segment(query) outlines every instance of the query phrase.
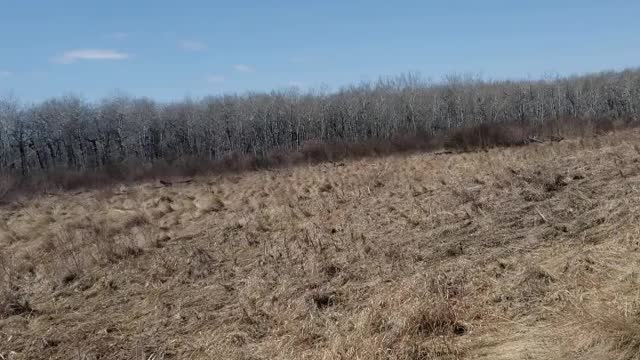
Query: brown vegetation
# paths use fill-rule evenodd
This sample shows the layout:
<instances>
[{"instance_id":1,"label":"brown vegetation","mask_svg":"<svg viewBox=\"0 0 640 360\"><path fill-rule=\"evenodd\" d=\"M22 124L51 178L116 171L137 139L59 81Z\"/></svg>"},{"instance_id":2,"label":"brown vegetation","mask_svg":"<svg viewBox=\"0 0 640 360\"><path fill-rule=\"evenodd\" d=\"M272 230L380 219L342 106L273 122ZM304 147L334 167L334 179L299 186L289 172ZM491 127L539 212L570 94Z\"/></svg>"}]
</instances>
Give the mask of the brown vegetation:
<instances>
[{"instance_id":1,"label":"brown vegetation","mask_svg":"<svg viewBox=\"0 0 640 360\"><path fill-rule=\"evenodd\" d=\"M193 178L193 182L149 183L108 187L97 190L39 196L0 207L0 357L7 359L122 359L181 359L186 358L277 359L637 359L640 340L638 313L640 210L640 133L628 130L602 136L446 155L422 154L368 158L266 171Z\"/></svg>"},{"instance_id":2,"label":"brown vegetation","mask_svg":"<svg viewBox=\"0 0 640 360\"><path fill-rule=\"evenodd\" d=\"M128 183L152 180L192 177L199 175L216 175L282 168L290 166L337 162L348 159L357 159L420 152L432 152L445 148L449 151L470 151L498 147L521 146L534 142L559 141L569 137L585 137L606 134L613 131L634 128L638 124L632 119L616 121L608 119L597 120L565 118L540 124L510 122L484 124L431 134L422 132L398 134L386 140L381 139L349 142L334 142L309 141L302 146L299 151L280 149L271 150L263 155L232 153L217 160L187 157L169 163L161 160L148 164L136 162L128 162L99 169L71 170L67 169L25 177L11 173L0 176L0 203L7 203L19 197L51 192L97 188L122 183Z\"/></svg>"},{"instance_id":3,"label":"brown vegetation","mask_svg":"<svg viewBox=\"0 0 640 360\"><path fill-rule=\"evenodd\" d=\"M50 99L36 104L23 104L11 97L0 98L0 197L18 184L26 191L61 188L74 189L106 183L174 175L190 176L224 170L263 169L311 160L315 162L419 150L430 150L446 142L450 148L466 150L481 147L518 145L529 141L533 131L554 129L555 135L605 133L637 122L640 118L640 69L553 78L542 80L492 81L470 76L452 76L434 84L413 73L343 88L336 92L316 91L279 91L218 96L178 102L160 103L147 98L117 96L94 102L71 96Z\"/></svg>"}]
</instances>

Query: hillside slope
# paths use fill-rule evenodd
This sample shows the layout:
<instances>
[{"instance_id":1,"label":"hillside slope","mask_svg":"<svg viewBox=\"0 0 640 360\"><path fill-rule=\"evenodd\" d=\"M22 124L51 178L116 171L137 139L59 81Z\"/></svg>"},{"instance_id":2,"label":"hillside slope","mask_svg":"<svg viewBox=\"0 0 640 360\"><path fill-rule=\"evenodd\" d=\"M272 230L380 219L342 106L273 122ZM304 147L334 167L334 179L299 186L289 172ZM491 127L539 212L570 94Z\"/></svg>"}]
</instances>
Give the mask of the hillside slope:
<instances>
[{"instance_id":1,"label":"hillside slope","mask_svg":"<svg viewBox=\"0 0 640 360\"><path fill-rule=\"evenodd\" d=\"M640 132L628 131L599 137L464 154L400 156L251 173L245 175L207 178L166 186L155 183L88 192L40 197L0 209L0 355L6 359L57 358L102 359L195 359L204 358L253 359L585 359L640 359L640 308L638 288L640 278Z\"/></svg>"}]
</instances>

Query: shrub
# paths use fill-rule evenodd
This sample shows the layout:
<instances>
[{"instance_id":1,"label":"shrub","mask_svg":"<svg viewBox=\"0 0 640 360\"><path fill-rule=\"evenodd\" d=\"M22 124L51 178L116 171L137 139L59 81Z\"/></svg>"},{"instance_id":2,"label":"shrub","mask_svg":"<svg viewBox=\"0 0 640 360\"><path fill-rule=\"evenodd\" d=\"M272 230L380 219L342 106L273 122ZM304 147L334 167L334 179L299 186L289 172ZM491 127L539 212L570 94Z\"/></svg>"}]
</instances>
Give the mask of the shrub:
<instances>
[{"instance_id":1,"label":"shrub","mask_svg":"<svg viewBox=\"0 0 640 360\"><path fill-rule=\"evenodd\" d=\"M611 132L615 130L615 126L614 122L610 119L606 118L602 118L594 121L594 130L596 134L605 134Z\"/></svg>"},{"instance_id":2,"label":"shrub","mask_svg":"<svg viewBox=\"0 0 640 360\"><path fill-rule=\"evenodd\" d=\"M321 162L330 160L330 158L326 144L322 142L318 141L307 141L303 146L301 150L302 155L304 160L310 162Z\"/></svg>"},{"instance_id":3,"label":"shrub","mask_svg":"<svg viewBox=\"0 0 640 360\"><path fill-rule=\"evenodd\" d=\"M235 173L288 166L304 163L314 163L338 161L348 158L359 158L417 151L431 151L443 147L453 150L471 150L505 146L517 146L527 144L530 136L541 138L572 136L587 136L609 132L618 128L611 119L604 118L593 120L566 117L534 124L519 122L508 123L502 122L488 123L446 131L441 129L433 134L426 131L401 131L388 138L375 138L353 142L342 141L326 142L319 140L307 140L298 151L277 147L263 153L251 154L232 152L216 160L191 156L187 156L168 160L164 159L145 164L139 161L130 161L118 164L114 163L95 169L70 170L58 167L47 172L34 172L25 176L7 174L0 177L0 201L7 202L19 195L58 190L71 190L100 187L120 182L175 177L189 177L206 174ZM634 126L633 118L617 126Z\"/></svg>"},{"instance_id":4,"label":"shrub","mask_svg":"<svg viewBox=\"0 0 640 360\"><path fill-rule=\"evenodd\" d=\"M445 147L453 149L470 150L474 149L501 146L512 146L523 145L527 143L527 132L528 126L524 125L518 125L499 123L481 124L476 126L463 128L453 131L449 136L445 144Z\"/></svg>"}]
</instances>

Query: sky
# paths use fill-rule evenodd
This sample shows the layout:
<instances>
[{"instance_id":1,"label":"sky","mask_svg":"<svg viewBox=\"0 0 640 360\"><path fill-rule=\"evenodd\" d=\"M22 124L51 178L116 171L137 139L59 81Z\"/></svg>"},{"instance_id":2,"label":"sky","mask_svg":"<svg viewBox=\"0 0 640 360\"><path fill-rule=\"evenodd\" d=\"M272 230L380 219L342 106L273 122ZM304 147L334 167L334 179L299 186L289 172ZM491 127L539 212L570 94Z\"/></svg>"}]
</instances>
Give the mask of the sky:
<instances>
[{"instance_id":1,"label":"sky","mask_svg":"<svg viewBox=\"0 0 640 360\"><path fill-rule=\"evenodd\" d=\"M527 78L574 74L640 66L640 21L640 1L593 0L481 1L326 0L322 1L285 0L226 1L181 0L0 0L0 96L9 94L27 102L35 102L56 96L75 94L91 101L119 93L165 101L230 93L284 89L295 86L303 90L319 88L334 90L347 85L413 71L436 81L449 74L480 74L484 79Z\"/></svg>"}]
</instances>

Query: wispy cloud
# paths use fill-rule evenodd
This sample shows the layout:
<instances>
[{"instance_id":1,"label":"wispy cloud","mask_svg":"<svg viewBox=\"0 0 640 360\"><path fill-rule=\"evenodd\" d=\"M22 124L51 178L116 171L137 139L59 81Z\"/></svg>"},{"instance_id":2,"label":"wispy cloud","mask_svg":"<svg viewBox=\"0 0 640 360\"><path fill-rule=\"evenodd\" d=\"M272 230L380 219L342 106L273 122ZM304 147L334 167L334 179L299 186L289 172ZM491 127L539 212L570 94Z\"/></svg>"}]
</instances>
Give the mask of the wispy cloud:
<instances>
[{"instance_id":1,"label":"wispy cloud","mask_svg":"<svg viewBox=\"0 0 640 360\"><path fill-rule=\"evenodd\" d=\"M296 81L290 81L289 80L288 85L292 87L296 87L300 88L303 87L304 84L302 82Z\"/></svg>"},{"instance_id":2,"label":"wispy cloud","mask_svg":"<svg viewBox=\"0 0 640 360\"><path fill-rule=\"evenodd\" d=\"M233 66L234 70L241 73L250 73L255 72L255 69L251 66L243 64L237 64Z\"/></svg>"},{"instance_id":3,"label":"wispy cloud","mask_svg":"<svg viewBox=\"0 0 640 360\"><path fill-rule=\"evenodd\" d=\"M74 63L81 60L123 60L129 58L129 54L113 50L99 49L78 49L65 52L53 58L52 61L56 63L63 64L69 64Z\"/></svg>"},{"instance_id":4,"label":"wispy cloud","mask_svg":"<svg viewBox=\"0 0 640 360\"><path fill-rule=\"evenodd\" d=\"M0 70L0 79L2 78L6 78L10 77L13 73L9 71L6 71Z\"/></svg>"},{"instance_id":5,"label":"wispy cloud","mask_svg":"<svg viewBox=\"0 0 640 360\"><path fill-rule=\"evenodd\" d=\"M185 51L198 52L203 51L207 49L207 45L204 43L200 41L190 40L182 40L178 42L178 47Z\"/></svg>"},{"instance_id":6,"label":"wispy cloud","mask_svg":"<svg viewBox=\"0 0 640 360\"><path fill-rule=\"evenodd\" d=\"M210 83L221 83L225 81L225 79L223 76L217 75L207 75L205 78L206 81Z\"/></svg>"}]
</instances>

